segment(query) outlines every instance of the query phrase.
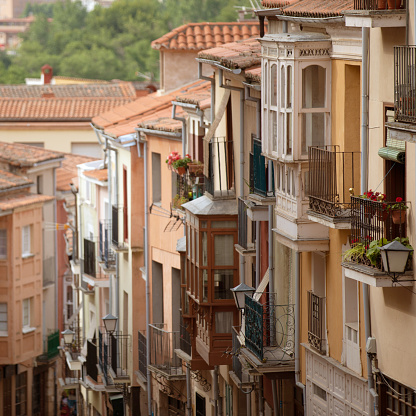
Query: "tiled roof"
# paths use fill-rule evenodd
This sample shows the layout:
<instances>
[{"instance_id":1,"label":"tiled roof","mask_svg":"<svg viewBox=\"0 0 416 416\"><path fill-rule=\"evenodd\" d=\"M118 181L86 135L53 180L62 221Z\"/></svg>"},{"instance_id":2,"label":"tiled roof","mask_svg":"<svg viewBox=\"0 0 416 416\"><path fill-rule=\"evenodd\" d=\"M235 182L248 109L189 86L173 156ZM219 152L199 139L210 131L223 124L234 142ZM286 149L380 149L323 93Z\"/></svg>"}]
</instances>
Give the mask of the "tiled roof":
<instances>
[{"instance_id":1,"label":"tiled roof","mask_svg":"<svg viewBox=\"0 0 416 416\"><path fill-rule=\"evenodd\" d=\"M136 128L139 123L144 123L147 121L156 119L155 112L160 112L167 109L167 113L171 118L172 101L176 101L180 97L187 94L198 94L202 92L208 92L210 87L210 82L199 80L179 89L163 95L156 93L140 98L126 105L117 108L93 118L92 122L97 127L104 130L106 134L114 137L118 137L124 135L134 133Z\"/></svg>"},{"instance_id":2,"label":"tiled roof","mask_svg":"<svg viewBox=\"0 0 416 416\"><path fill-rule=\"evenodd\" d=\"M211 105L211 96L210 91L201 90L200 92L187 93L177 97L176 101L189 104L197 105L202 110L210 107Z\"/></svg>"},{"instance_id":3,"label":"tiled roof","mask_svg":"<svg viewBox=\"0 0 416 416\"><path fill-rule=\"evenodd\" d=\"M86 177L97 180L102 182L107 181L108 173L107 169L95 169L97 170L84 171L83 173Z\"/></svg>"},{"instance_id":4,"label":"tiled roof","mask_svg":"<svg viewBox=\"0 0 416 416\"><path fill-rule=\"evenodd\" d=\"M261 81L261 66L256 66L258 67L250 68L250 69L245 71L245 75L248 80L252 82L255 82L260 83Z\"/></svg>"},{"instance_id":5,"label":"tiled roof","mask_svg":"<svg viewBox=\"0 0 416 416\"><path fill-rule=\"evenodd\" d=\"M64 154L44 149L39 147L22 144L0 142L0 161L6 162L11 165L21 167L28 166L33 166L39 163L63 158Z\"/></svg>"},{"instance_id":6,"label":"tiled roof","mask_svg":"<svg viewBox=\"0 0 416 416\"><path fill-rule=\"evenodd\" d=\"M262 6L268 8L282 8L293 3L297 2L299 0L262 0Z\"/></svg>"},{"instance_id":7,"label":"tiled roof","mask_svg":"<svg viewBox=\"0 0 416 416\"><path fill-rule=\"evenodd\" d=\"M216 61L222 65L232 69L240 68L244 69L259 65L261 62L261 50L260 43L254 38L246 40L230 43L214 48L205 50L199 53L198 54L198 58L206 59Z\"/></svg>"},{"instance_id":8,"label":"tiled roof","mask_svg":"<svg viewBox=\"0 0 416 416\"><path fill-rule=\"evenodd\" d=\"M136 91L132 82L119 82L115 83L107 82L108 83L90 84L83 84L53 85L49 84L45 85L0 85L0 97L5 98L41 98L45 97L68 98L79 97L102 98L136 98Z\"/></svg>"},{"instance_id":9,"label":"tiled roof","mask_svg":"<svg viewBox=\"0 0 416 416\"><path fill-rule=\"evenodd\" d=\"M284 15L299 17L310 17L315 18L336 16L340 16L345 11L354 9L354 0L292 0L289 5L283 6L277 6L276 3L282 3L282 1L270 0L263 0L261 4L265 7L281 7Z\"/></svg>"},{"instance_id":10,"label":"tiled roof","mask_svg":"<svg viewBox=\"0 0 416 416\"><path fill-rule=\"evenodd\" d=\"M37 194L24 193L18 194L13 193L0 198L0 210L4 211L6 210L15 209L24 206L51 201L55 198L54 197L45 195Z\"/></svg>"},{"instance_id":11,"label":"tiled roof","mask_svg":"<svg viewBox=\"0 0 416 416\"><path fill-rule=\"evenodd\" d=\"M88 121L96 115L132 101L134 97L128 98L114 98L110 97L106 98L92 98L78 97L75 98L0 98L0 122L11 121Z\"/></svg>"},{"instance_id":12,"label":"tiled roof","mask_svg":"<svg viewBox=\"0 0 416 416\"><path fill-rule=\"evenodd\" d=\"M212 23L194 23L186 24L175 29L158 39L153 41L151 45L154 49L187 50L201 50L218 46L224 44L256 36L259 36L259 23L255 21L253 22L234 22Z\"/></svg>"},{"instance_id":13,"label":"tiled roof","mask_svg":"<svg viewBox=\"0 0 416 416\"><path fill-rule=\"evenodd\" d=\"M164 110L154 112L152 116L147 120L143 120L138 123L138 127L140 127L153 130L169 132L181 132L182 126L182 122L171 118L172 112L171 108L163 109ZM177 107L176 112L177 117L183 117L186 115L184 110L181 109L181 107Z\"/></svg>"},{"instance_id":14,"label":"tiled roof","mask_svg":"<svg viewBox=\"0 0 416 416\"><path fill-rule=\"evenodd\" d=\"M77 182L77 165L92 161L97 159L91 157L72 154L66 152L65 157L61 164L61 167L56 170L56 187L58 191L70 191L70 183L74 181L74 183Z\"/></svg>"},{"instance_id":15,"label":"tiled roof","mask_svg":"<svg viewBox=\"0 0 416 416\"><path fill-rule=\"evenodd\" d=\"M30 186L33 182L22 176L14 175L13 173L1 170L0 171L0 191L4 191L8 189L12 190L14 187Z\"/></svg>"}]
</instances>

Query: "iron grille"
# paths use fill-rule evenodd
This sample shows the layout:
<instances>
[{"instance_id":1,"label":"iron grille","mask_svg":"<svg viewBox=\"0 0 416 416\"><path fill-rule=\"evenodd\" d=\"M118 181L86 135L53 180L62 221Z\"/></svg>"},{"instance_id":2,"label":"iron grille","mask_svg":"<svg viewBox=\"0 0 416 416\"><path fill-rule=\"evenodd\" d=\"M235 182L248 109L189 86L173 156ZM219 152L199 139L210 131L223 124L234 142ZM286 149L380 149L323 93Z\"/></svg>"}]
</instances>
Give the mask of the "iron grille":
<instances>
[{"instance_id":1,"label":"iron grille","mask_svg":"<svg viewBox=\"0 0 416 416\"><path fill-rule=\"evenodd\" d=\"M113 205L112 208L112 243L117 246L119 246L120 242L119 233L119 212L118 207Z\"/></svg>"},{"instance_id":2,"label":"iron grille","mask_svg":"<svg viewBox=\"0 0 416 416\"><path fill-rule=\"evenodd\" d=\"M95 381L99 380L98 379L97 358L97 346L91 341L87 340L87 352L86 367L87 375L93 379Z\"/></svg>"},{"instance_id":3,"label":"iron grille","mask_svg":"<svg viewBox=\"0 0 416 416\"><path fill-rule=\"evenodd\" d=\"M142 332L138 331L138 341L139 363L139 370L141 374L145 377L147 377L147 339L145 335Z\"/></svg>"},{"instance_id":4,"label":"iron grille","mask_svg":"<svg viewBox=\"0 0 416 416\"><path fill-rule=\"evenodd\" d=\"M115 265L115 253L111 250L110 243L110 236L112 235L111 222L107 220L102 220L104 221L100 221L99 230L99 235L98 254L100 259L104 264L107 269Z\"/></svg>"},{"instance_id":5,"label":"iron grille","mask_svg":"<svg viewBox=\"0 0 416 416\"><path fill-rule=\"evenodd\" d=\"M190 356L192 356L192 352L191 341L190 335L183 321L183 317L181 315L180 332L180 349Z\"/></svg>"},{"instance_id":6,"label":"iron grille","mask_svg":"<svg viewBox=\"0 0 416 416\"><path fill-rule=\"evenodd\" d=\"M124 377L129 375L127 369L128 365L128 361L129 335L124 335L120 332L116 332L109 336L111 358L109 363L114 373L118 377Z\"/></svg>"},{"instance_id":7,"label":"iron grille","mask_svg":"<svg viewBox=\"0 0 416 416\"><path fill-rule=\"evenodd\" d=\"M242 346L240 341L238 337L239 330L235 327L233 327L232 334L232 367L235 374L241 382L243 379L242 365L238 357L241 347Z\"/></svg>"},{"instance_id":8,"label":"iron grille","mask_svg":"<svg viewBox=\"0 0 416 416\"><path fill-rule=\"evenodd\" d=\"M84 238L84 249L83 253L84 257L83 264L83 272L93 277L96 277L96 267L95 246L95 242L88 239Z\"/></svg>"},{"instance_id":9,"label":"iron grille","mask_svg":"<svg viewBox=\"0 0 416 416\"><path fill-rule=\"evenodd\" d=\"M253 146L252 163L250 159L250 167L253 171L250 171L250 178L252 178L252 186L250 186L251 192L257 195L264 197L268 197L274 196L274 175L272 171L272 190L270 193L268 189L269 185L268 165L264 156L262 155L261 142L259 139L253 139Z\"/></svg>"},{"instance_id":10,"label":"iron grille","mask_svg":"<svg viewBox=\"0 0 416 416\"><path fill-rule=\"evenodd\" d=\"M245 249L247 249L247 222L248 224L247 215L247 207L244 200L242 198L238 198L238 244Z\"/></svg>"},{"instance_id":11,"label":"iron grille","mask_svg":"<svg viewBox=\"0 0 416 416\"><path fill-rule=\"evenodd\" d=\"M276 301L277 297L275 293L264 293L260 296L253 296L253 299L246 295L245 300L245 339L246 347L256 355L261 361L265 358L269 361L287 361L292 359L294 352L294 338L295 328L294 305L290 304L286 305L278 305Z\"/></svg>"},{"instance_id":12,"label":"iron grille","mask_svg":"<svg viewBox=\"0 0 416 416\"><path fill-rule=\"evenodd\" d=\"M311 211L334 218L339 217L345 217L350 218L351 214L351 202L349 189L359 187L360 175L356 173L360 166L360 152L340 152L338 146L326 146L322 148L318 147L309 147L309 207Z\"/></svg>"},{"instance_id":13,"label":"iron grille","mask_svg":"<svg viewBox=\"0 0 416 416\"><path fill-rule=\"evenodd\" d=\"M394 46L394 99L395 119L398 121L414 123L416 122L416 106L415 102L416 90L416 46Z\"/></svg>"},{"instance_id":14,"label":"iron grille","mask_svg":"<svg viewBox=\"0 0 416 416\"><path fill-rule=\"evenodd\" d=\"M325 353L325 341L324 337L325 319L325 298L315 295L312 291L308 291L308 341L311 346L321 353Z\"/></svg>"}]
</instances>

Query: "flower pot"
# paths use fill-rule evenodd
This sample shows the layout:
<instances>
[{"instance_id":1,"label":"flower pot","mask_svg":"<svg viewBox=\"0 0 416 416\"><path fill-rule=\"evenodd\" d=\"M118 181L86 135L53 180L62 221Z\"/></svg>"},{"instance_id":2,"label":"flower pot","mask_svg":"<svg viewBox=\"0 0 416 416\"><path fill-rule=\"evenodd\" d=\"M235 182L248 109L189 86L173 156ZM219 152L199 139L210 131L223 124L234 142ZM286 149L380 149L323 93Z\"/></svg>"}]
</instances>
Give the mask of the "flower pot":
<instances>
[{"instance_id":1,"label":"flower pot","mask_svg":"<svg viewBox=\"0 0 416 416\"><path fill-rule=\"evenodd\" d=\"M406 220L406 210L393 210L392 213L392 220L394 224L403 224Z\"/></svg>"},{"instance_id":2,"label":"flower pot","mask_svg":"<svg viewBox=\"0 0 416 416\"><path fill-rule=\"evenodd\" d=\"M180 175L184 175L186 172L186 167L182 166L180 167L179 167L175 169L177 174Z\"/></svg>"},{"instance_id":3,"label":"flower pot","mask_svg":"<svg viewBox=\"0 0 416 416\"><path fill-rule=\"evenodd\" d=\"M378 0L377 2L377 6L378 10L382 10L386 9L387 1L388 0Z\"/></svg>"},{"instance_id":4,"label":"flower pot","mask_svg":"<svg viewBox=\"0 0 416 416\"><path fill-rule=\"evenodd\" d=\"M401 0L387 0L388 8L389 10L398 9L400 8L401 4Z\"/></svg>"},{"instance_id":5,"label":"flower pot","mask_svg":"<svg viewBox=\"0 0 416 416\"><path fill-rule=\"evenodd\" d=\"M203 172L204 166L203 164L191 163L189 163L188 166L189 173L191 173L198 174Z\"/></svg>"}]
</instances>

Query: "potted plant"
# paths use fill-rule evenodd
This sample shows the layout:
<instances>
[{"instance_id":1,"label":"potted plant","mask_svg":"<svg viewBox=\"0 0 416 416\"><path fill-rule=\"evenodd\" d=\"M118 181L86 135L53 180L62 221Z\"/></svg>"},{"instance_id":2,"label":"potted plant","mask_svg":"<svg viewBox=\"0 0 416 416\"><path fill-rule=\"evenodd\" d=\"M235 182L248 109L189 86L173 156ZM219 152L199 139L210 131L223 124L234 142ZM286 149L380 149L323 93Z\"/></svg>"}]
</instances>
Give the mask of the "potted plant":
<instances>
[{"instance_id":1,"label":"potted plant","mask_svg":"<svg viewBox=\"0 0 416 416\"><path fill-rule=\"evenodd\" d=\"M188 164L188 169L189 173L196 174L194 175L199 175L203 173L204 165L204 164L197 160L195 160L189 163Z\"/></svg>"},{"instance_id":2,"label":"potted plant","mask_svg":"<svg viewBox=\"0 0 416 416\"><path fill-rule=\"evenodd\" d=\"M379 192L373 192L371 189L358 197L375 202L383 202L381 201L385 200L386 195ZM375 212L379 211L375 209L374 205L368 204L370 205L365 205L364 208L365 213L370 215L374 215ZM385 208L384 205L383 208ZM386 217L387 219L387 214Z\"/></svg>"},{"instance_id":3,"label":"potted plant","mask_svg":"<svg viewBox=\"0 0 416 416\"><path fill-rule=\"evenodd\" d=\"M189 202L189 199L184 196L179 196L179 194L176 194L173 200L173 207L177 209L181 209L182 204Z\"/></svg>"},{"instance_id":4,"label":"potted plant","mask_svg":"<svg viewBox=\"0 0 416 416\"><path fill-rule=\"evenodd\" d=\"M174 151L168 157L165 162L168 164L168 168L171 169L173 168L179 175L182 175L186 173L187 167L191 160L190 156L188 154L183 158L180 156L178 152Z\"/></svg>"},{"instance_id":5,"label":"potted plant","mask_svg":"<svg viewBox=\"0 0 416 416\"><path fill-rule=\"evenodd\" d=\"M396 203L387 206L387 211L388 209L391 213L392 220L394 224L402 224L405 222L406 218L406 211L409 207L403 202L403 198L399 197L396 198Z\"/></svg>"}]
</instances>

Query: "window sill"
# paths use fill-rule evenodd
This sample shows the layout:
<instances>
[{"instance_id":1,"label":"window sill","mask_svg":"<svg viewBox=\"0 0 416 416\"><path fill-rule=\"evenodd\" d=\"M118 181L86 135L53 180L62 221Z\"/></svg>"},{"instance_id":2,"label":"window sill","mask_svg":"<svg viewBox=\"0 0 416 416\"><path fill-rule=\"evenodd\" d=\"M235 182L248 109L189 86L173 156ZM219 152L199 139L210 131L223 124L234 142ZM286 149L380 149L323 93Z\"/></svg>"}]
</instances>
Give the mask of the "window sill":
<instances>
[{"instance_id":1,"label":"window sill","mask_svg":"<svg viewBox=\"0 0 416 416\"><path fill-rule=\"evenodd\" d=\"M34 257L34 254L32 253L25 253L27 254L22 254L22 258L24 259Z\"/></svg>"},{"instance_id":2,"label":"window sill","mask_svg":"<svg viewBox=\"0 0 416 416\"><path fill-rule=\"evenodd\" d=\"M8 331L0 331L0 337L8 337Z\"/></svg>"},{"instance_id":3,"label":"window sill","mask_svg":"<svg viewBox=\"0 0 416 416\"><path fill-rule=\"evenodd\" d=\"M26 327L22 328L22 333L25 334L30 333L35 331L37 329L34 327Z\"/></svg>"}]
</instances>

